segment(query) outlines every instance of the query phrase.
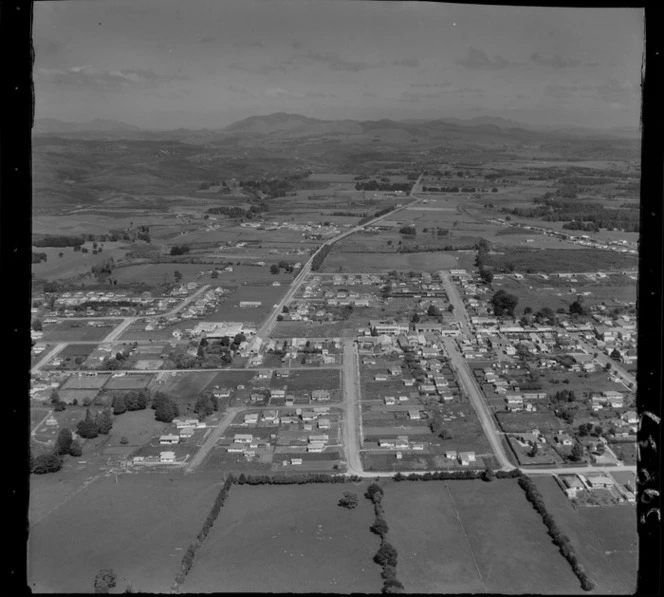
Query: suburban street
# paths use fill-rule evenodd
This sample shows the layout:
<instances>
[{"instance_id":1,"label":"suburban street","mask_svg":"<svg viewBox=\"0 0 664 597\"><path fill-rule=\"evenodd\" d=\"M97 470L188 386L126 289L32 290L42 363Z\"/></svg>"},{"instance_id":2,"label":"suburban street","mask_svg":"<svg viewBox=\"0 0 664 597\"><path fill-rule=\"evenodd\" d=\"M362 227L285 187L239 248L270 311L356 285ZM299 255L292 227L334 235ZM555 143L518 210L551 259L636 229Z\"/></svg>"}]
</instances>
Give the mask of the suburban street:
<instances>
[{"instance_id":1,"label":"suburban street","mask_svg":"<svg viewBox=\"0 0 664 597\"><path fill-rule=\"evenodd\" d=\"M623 381L625 385L633 384L633 387L636 388L636 378L625 370L623 366L612 359L601 350L584 339L579 337L579 342L590 355L597 353L595 360L603 367L610 362L612 371L616 373Z\"/></svg>"},{"instance_id":2,"label":"suburban street","mask_svg":"<svg viewBox=\"0 0 664 597\"><path fill-rule=\"evenodd\" d=\"M463 334L470 337L471 329L468 314L464 304L456 288L450 278L449 272L445 271L440 271L439 273L446 293L450 302L454 307L454 314L457 320L461 325Z\"/></svg>"},{"instance_id":3,"label":"suburban street","mask_svg":"<svg viewBox=\"0 0 664 597\"><path fill-rule=\"evenodd\" d=\"M360 456L361 442L361 420L360 385L357 346L350 338L344 341L343 392L344 417L343 434L348 473L363 476L363 470Z\"/></svg>"},{"instance_id":4,"label":"suburban street","mask_svg":"<svg viewBox=\"0 0 664 597\"><path fill-rule=\"evenodd\" d=\"M204 442L195 454L187 467L184 471L189 473L195 471L215 445L218 440L237 414L242 411L245 407L229 407L224 414L218 425L211 430Z\"/></svg>"},{"instance_id":5,"label":"suburban street","mask_svg":"<svg viewBox=\"0 0 664 597\"><path fill-rule=\"evenodd\" d=\"M485 401L481 391L470 370L464 358L458 350L452 338L447 337L443 339L447 354L456 373L477 414L485 434L502 469L507 470L514 468L505 452L498 432L493 421L493 417Z\"/></svg>"}]
</instances>

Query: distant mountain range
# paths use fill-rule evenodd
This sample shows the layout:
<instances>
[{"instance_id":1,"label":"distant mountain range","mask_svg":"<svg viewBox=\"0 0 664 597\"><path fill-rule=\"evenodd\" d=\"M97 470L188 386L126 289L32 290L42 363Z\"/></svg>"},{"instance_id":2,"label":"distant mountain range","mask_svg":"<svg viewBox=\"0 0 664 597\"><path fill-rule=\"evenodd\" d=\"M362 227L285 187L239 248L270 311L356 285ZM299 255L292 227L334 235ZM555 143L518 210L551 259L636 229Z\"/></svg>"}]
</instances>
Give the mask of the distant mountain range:
<instances>
[{"instance_id":1,"label":"distant mountain range","mask_svg":"<svg viewBox=\"0 0 664 597\"><path fill-rule=\"evenodd\" d=\"M192 134L208 136L262 136L309 137L321 135L333 135L350 136L370 134L384 135L388 134L396 140L401 137L428 135L428 133L461 132L487 133L492 134L506 132L527 135L531 133L556 133L564 135L582 135L638 138L640 130L628 127L616 127L609 129L596 129L579 127L535 126L499 117L482 116L468 119L453 118L435 119L407 119L398 121L385 119L375 121L339 120L322 120L294 114L276 113L268 115L248 117L222 128L191 130L182 128L170 131L153 131L111 119L97 119L87 122L67 122L51 118L37 119L34 128L36 134L104 134L113 136L125 134L157 134L164 137L170 134L179 138Z\"/></svg>"}]
</instances>

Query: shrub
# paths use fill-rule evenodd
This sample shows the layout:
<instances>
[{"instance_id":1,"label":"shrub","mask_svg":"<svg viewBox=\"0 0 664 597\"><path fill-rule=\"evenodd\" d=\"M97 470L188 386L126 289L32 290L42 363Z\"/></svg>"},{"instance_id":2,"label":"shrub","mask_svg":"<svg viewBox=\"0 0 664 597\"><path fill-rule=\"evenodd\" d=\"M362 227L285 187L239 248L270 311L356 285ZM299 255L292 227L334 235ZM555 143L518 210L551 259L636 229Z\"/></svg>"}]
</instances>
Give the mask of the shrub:
<instances>
[{"instance_id":1,"label":"shrub","mask_svg":"<svg viewBox=\"0 0 664 597\"><path fill-rule=\"evenodd\" d=\"M45 474L59 471L62 467L62 459L57 454L53 453L51 454L44 454L37 456L34 460L32 470L33 474Z\"/></svg>"},{"instance_id":2,"label":"shrub","mask_svg":"<svg viewBox=\"0 0 664 597\"><path fill-rule=\"evenodd\" d=\"M370 529L372 532L382 537L386 535L389 530L387 523L382 517L377 517Z\"/></svg>"},{"instance_id":3,"label":"shrub","mask_svg":"<svg viewBox=\"0 0 664 597\"><path fill-rule=\"evenodd\" d=\"M353 509L358 506L359 502L357 494L350 492L344 492L343 497L339 500L338 505L344 507L348 509Z\"/></svg>"},{"instance_id":4,"label":"shrub","mask_svg":"<svg viewBox=\"0 0 664 597\"><path fill-rule=\"evenodd\" d=\"M128 438L126 436L122 436L120 440L120 443L124 445L128 444Z\"/></svg>"}]
</instances>

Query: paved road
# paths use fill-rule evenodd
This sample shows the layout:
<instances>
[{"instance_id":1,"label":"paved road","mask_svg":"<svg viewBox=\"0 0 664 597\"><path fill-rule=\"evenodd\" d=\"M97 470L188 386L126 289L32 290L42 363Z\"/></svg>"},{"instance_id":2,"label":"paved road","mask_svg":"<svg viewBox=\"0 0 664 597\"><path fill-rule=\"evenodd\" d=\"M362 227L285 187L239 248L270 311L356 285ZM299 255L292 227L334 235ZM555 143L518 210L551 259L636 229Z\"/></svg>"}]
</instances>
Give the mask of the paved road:
<instances>
[{"instance_id":1,"label":"paved road","mask_svg":"<svg viewBox=\"0 0 664 597\"><path fill-rule=\"evenodd\" d=\"M293 298L306 279L307 275L311 272L311 266L315 255L326 246L330 246L352 234L359 232L367 227L376 223L382 219L408 208L420 201L416 198L413 202L409 203L371 220L363 224L350 229L323 243L319 248L302 267L299 273L292 282L289 290L274 308L269 316L261 326L256 335L265 341L276 323L278 315L282 312L283 306ZM413 188L418 184L416 183Z\"/></svg>"},{"instance_id":2,"label":"paved road","mask_svg":"<svg viewBox=\"0 0 664 597\"><path fill-rule=\"evenodd\" d=\"M466 336L470 337L471 333L471 327L468 313L456 287L452 281L451 281L449 272L442 271L439 272L445 290L450 302L454 307L454 313L455 317L462 327L462 331Z\"/></svg>"},{"instance_id":3,"label":"paved road","mask_svg":"<svg viewBox=\"0 0 664 597\"><path fill-rule=\"evenodd\" d=\"M31 373L36 373L49 361L66 347L70 343L66 342L64 343L60 343L55 346L50 350L45 353L40 359L31 369Z\"/></svg>"},{"instance_id":4,"label":"paved road","mask_svg":"<svg viewBox=\"0 0 664 597\"><path fill-rule=\"evenodd\" d=\"M514 468L506 454L500 439L500 435L495 426L492 415L484 399L481 389L474 378L466 361L459 351L453 339L445 336L443 340L448 355L461 384L464 388L477 414L485 434L502 469L509 470Z\"/></svg>"},{"instance_id":5,"label":"paved road","mask_svg":"<svg viewBox=\"0 0 664 597\"><path fill-rule=\"evenodd\" d=\"M202 445L191 460L185 471L189 473L195 471L215 445L218 440L238 413L245 409L245 407L231 407L227 409L219 423L210 433Z\"/></svg>"},{"instance_id":6,"label":"paved road","mask_svg":"<svg viewBox=\"0 0 664 597\"><path fill-rule=\"evenodd\" d=\"M364 475L360 457L361 441L361 427L359 365L359 360L356 346L353 340L347 339L344 343L343 391L345 412L343 427L343 437L348 473L362 476Z\"/></svg>"}]
</instances>

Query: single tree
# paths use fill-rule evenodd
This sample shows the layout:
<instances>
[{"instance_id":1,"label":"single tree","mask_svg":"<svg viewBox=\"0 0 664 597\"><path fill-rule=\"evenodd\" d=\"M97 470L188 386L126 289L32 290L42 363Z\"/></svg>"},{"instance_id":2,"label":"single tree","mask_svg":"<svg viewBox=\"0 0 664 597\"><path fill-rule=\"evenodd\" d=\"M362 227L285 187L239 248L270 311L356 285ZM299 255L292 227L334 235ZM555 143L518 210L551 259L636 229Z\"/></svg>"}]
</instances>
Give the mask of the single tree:
<instances>
[{"instance_id":1,"label":"single tree","mask_svg":"<svg viewBox=\"0 0 664 597\"><path fill-rule=\"evenodd\" d=\"M112 415L110 409L106 408L100 412L96 414L95 420L98 430L99 434L104 435L108 435L113 425Z\"/></svg>"},{"instance_id":2,"label":"single tree","mask_svg":"<svg viewBox=\"0 0 664 597\"><path fill-rule=\"evenodd\" d=\"M73 436L71 431L67 428L62 428L57 437L55 444L54 452L58 455L64 455L70 452L71 445L73 441Z\"/></svg>"},{"instance_id":3,"label":"single tree","mask_svg":"<svg viewBox=\"0 0 664 597\"><path fill-rule=\"evenodd\" d=\"M383 537L386 535L389 530L387 523L382 517L377 517L373 524L370 528L371 531L380 536Z\"/></svg>"},{"instance_id":4,"label":"single tree","mask_svg":"<svg viewBox=\"0 0 664 597\"><path fill-rule=\"evenodd\" d=\"M353 509L357 507L359 503L357 494L350 492L344 492L343 497L339 500L338 505L348 509Z\"/></svg>"},{"instance_id":5,"label":"single tree","mask_svg":"<svg viewBox=\"0 0 664 597\"><path fill-rule=\"evenodd\" d=\"M377 552L374 557L374 561L378 564L382 566L386 566L388 565L396 567L397 563L397 558L398 552L391 544L387 542L383 542L381 546Z\"/></svg>"},{"instance_id":6,"label":"single tree","mask_svg":"<svg viewBox=\"0 0 664 597\"><path fill-rule=\"evenodd\" d=\"M82 447L79 441L77 440L73 440L70 446L69 453L71 456L76 457L80 457L82 454Z\"/></svg>"},{"instance_id":7,"label":"single tree","mask_svg":"<svg viewBox=\"0 0 664 597\"><path fill-rule=\"evenodd\" d=\"M117 577L115 573L112 569L100 569L97 574L94 580L94 588L96 589L106 587L106 589L115 588L117 581Z\"/></svg>"},{"instance_id":8,"label":"single tree","mask_svg":"<svg viewBox=\"0 0 664 597\"><path fill-rule=\"evenodd\" d=\"M116 394L113 399L113 404L112 402L113 410L113 414L118 415L122 414L127 411L127 407L124 396L120 394Z\"/></svg>"},{"instance_id":9,"label":"single tree","mask_svg":"<svg viewBox=\"0 0 664 597\"><path fill-rule=\"evenodd\" d=\"M93 418L89 408L87 408L86 411L85 419L78 422L77 427L77 432L80 437L87 439L91 439L96 437L100 434L96 423L94 418Z\"/></svg>"},{"instance_id":10,"label":"single tree","mask_svg":"<svg viewBox=\"0 0 664 597\"><path fill-rule=\"evenodd\" d=\"M572 461L578 462L583 460L584 454L584 450L583 446L580 442L576 442L573 447L571 453L570 457Z\"/></svg>"}]
</instances>

